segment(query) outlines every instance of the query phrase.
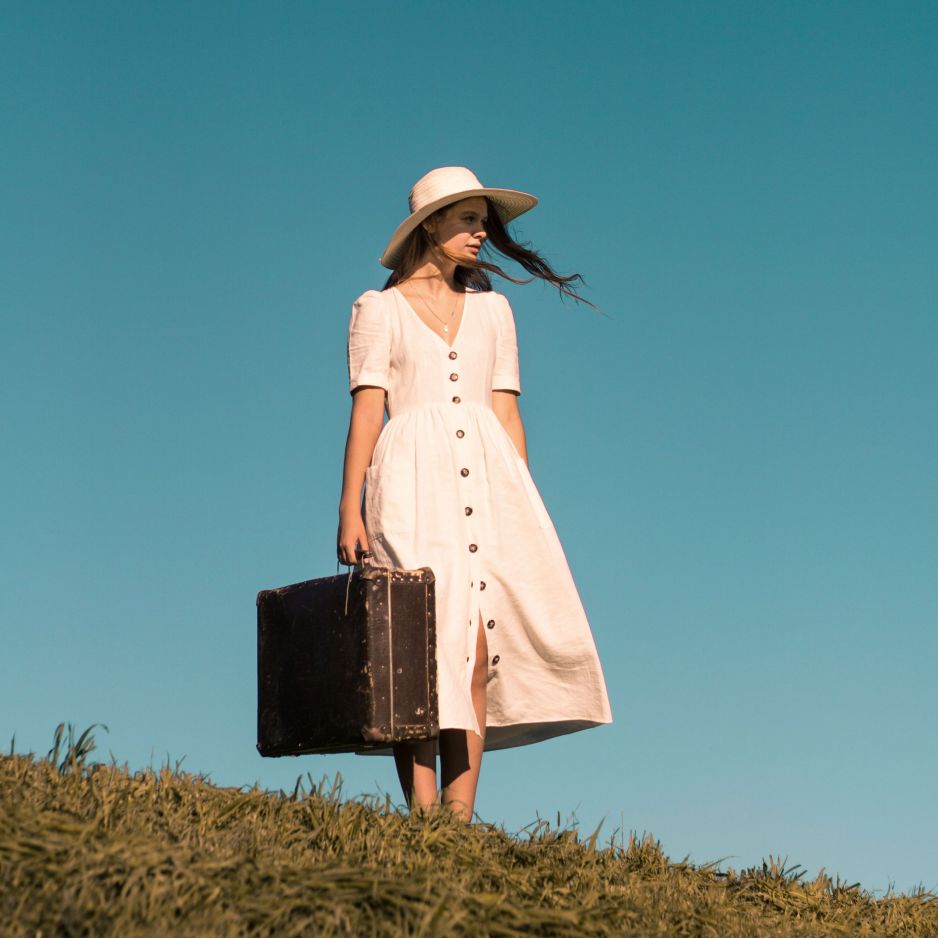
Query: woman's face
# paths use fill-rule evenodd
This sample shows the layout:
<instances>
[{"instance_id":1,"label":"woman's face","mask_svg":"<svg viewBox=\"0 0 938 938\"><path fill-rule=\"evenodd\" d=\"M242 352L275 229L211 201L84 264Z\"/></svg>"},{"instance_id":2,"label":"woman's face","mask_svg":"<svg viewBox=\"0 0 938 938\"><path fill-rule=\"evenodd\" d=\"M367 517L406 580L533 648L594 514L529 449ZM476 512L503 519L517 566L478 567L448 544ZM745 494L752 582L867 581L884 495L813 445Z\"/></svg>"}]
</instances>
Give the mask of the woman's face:
<instances>
[{"instance_id":1,"label":"woman's face","mask_svg":"<svg viewBox=\"0 0 938 938\"><path fill-rule=\"evenodd\" d=\"M450 205L435 217L431 217L425 224L436 241L452 253L462 258L475 259L487 235L484 228L484 223L487 217L488 207L486 200L482 197L470 197Z\"/></svg>"}]
</instances>

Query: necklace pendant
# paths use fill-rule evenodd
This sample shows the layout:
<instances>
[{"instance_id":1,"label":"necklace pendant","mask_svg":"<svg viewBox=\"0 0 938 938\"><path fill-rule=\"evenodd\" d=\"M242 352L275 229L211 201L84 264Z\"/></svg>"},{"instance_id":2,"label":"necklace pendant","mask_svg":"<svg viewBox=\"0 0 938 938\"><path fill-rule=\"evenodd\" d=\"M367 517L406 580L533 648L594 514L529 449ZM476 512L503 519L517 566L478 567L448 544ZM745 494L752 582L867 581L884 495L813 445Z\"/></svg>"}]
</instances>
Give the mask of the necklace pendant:
<instances>
[{"instance_id":1,"label":"necklace pendant","mask_svg":"<svg viewBox=\"0 0 938 938\"><path fill-rule=\"evenodd\" d=\"M449 326L448 325L444 325L443 328L443 332L448 334L449 330Z\"/></svg>"}]
</instances>

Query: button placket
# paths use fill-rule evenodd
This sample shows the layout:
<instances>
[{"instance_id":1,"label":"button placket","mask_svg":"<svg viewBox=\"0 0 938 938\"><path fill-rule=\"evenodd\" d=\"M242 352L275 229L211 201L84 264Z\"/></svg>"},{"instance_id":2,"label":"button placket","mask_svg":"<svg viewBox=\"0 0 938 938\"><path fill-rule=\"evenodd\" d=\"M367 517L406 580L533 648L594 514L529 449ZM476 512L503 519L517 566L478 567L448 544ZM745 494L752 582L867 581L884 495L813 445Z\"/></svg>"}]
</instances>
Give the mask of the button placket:
<instances>
[{"instance_id":1,"label":"button placket","mask_svg":"<svg viewBox=\"0 0 938 938\"><path fill-rule=\"evenodd\" d=\"M478 574L477 559L479 548L477 537L479 533L475 528L473 515L474 511L471 482L464 503L464 515L466 522L467 545L470 556L470 594L475 597L476 589L485 590L485 582L479 579ZM490 631L494 625L494 620L490 617L485 617L477 603L473 603L474 609L468 624L467 633L470 641L476 641L473 637L478 623L478 617L482 615L482 622ZM468 481L472 473L469 465L464 465L459 468L460 477ZM464 440L466 436L465 427L457 427L454 432L457 439ZM448 378L451 383L457 382L460 377L459 372L453 371L448 374ZM452 394L451 402L458 405L463 401L458 394ZM449 361L455 361L458 357L456 351L451 349L448 353ZM472 654L467 657L467 665L471 664Z\"/></svg>"},{"instance_id":2,"label":"button placket","mask_svg":"<svg viewBox=\"0 0 938 938\"><path fill-rule=\"evenodd\" d=\"M449 380L452 382L456 382L459 378L459 374L454 371L449 374ZM449 350L448 357L452 362L457 358L457 354L454 350ZM459 398L455 395L452 399L454 403L459 403Z\"/></svg>"},{"instance_id":3,"label":"button placket","mask_svg":"<svg viewBox=\"0 0 938 938\"><path fill-rule=\"evenodd\" d=\"M481 625L485 628L488 645L489 659L498 653L499 635L498 621L499 617L498 611L493 604L497 597L487 593L483 595L487 585L485 578L487 572L483 561L481 565L476 567L476 574L474 579L478 592L478 598L476 605L481 616Z\"/></svg>"},{"instance_id":4,"label":"button placket","mask_svg":"<svg viewBox=\"0 0 938 938\"><path fill-rule=\"evenodd\" d=\"M473 525L469 518L473 512L472 506L466 505L464 509L466 519L466 528L468 537L470 540L468 547L470 553L477 553L478 546L474 539ZM470 470L466 467L460 468L460 474L465 480L470 474Z\"/></svg>"}]
</instances>

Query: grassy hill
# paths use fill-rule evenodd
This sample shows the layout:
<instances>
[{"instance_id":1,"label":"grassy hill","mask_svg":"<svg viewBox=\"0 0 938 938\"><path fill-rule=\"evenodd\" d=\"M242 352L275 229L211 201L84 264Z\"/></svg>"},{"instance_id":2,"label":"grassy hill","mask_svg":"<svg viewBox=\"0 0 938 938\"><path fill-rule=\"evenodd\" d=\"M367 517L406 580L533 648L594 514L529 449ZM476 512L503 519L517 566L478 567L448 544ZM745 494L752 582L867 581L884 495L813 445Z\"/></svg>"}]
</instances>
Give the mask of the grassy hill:
<instances>
[{"instance_id":1,"label":"grassy hill","mask_svg":"<svg viewBox=\"0 0 938 938\"><path fill-rule=\"evenodd\" d=\"M405 816L379 799L342 802L336 790L313 785L288 794L217 787L204 777L172 769L131 771L125 766L89 763L93 743L90 728L77 739L60 726L49 756L0 755L0 935L28 938L59 936L355 936L556 936L562 938L623 935L736 936L938 936L938 900L926 893L873 898L859 887L820 875L814 882L774 861L737 873L669 861L652 837L605 843L539 821L519 837L485 824L465 826L442 812L425 818Z\"/></svg>"}]
</instances>

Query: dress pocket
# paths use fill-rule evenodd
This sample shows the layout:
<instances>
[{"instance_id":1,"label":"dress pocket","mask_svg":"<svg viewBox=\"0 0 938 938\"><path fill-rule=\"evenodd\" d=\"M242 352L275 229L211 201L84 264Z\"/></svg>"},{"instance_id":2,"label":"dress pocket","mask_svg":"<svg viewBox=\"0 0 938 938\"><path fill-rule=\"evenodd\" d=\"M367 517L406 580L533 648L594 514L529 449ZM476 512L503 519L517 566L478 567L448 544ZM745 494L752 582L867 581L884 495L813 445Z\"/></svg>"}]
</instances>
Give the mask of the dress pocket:
<instances>
[{"instance_id":1,"label":"dress pocket","mask_svg":"<svg viewBox=\"0 0 938 938\"><path fill-rule=\"evenodd\" d=\"M554 526L532 477L524 458L517 454L518 470L534 514L540 527L551 534L555 534Z\"/></svg>"},{"instance_id":2,"label":"dress pocket","mask_svg":"<svg viewBox=\"0 0 938 938\"><path fill-rule=\"evenodd\" d=\"M413 495L415 482L404 466L386 460L368 467L365 472L364 520L368 536L387 536L393 540L412 535L415 512Z\"/></svg>"},{"instance_id":3,"label":"dress pocket","mask_svg":"<svg viewBox=\"0 0 938 938\"><path fill-rule=\"evenodd\" d=\"M372 464L366 468L364 478L365 490L363 504L363 518L369 539L380 536L382 532L380 521L378 494L379 481L378 466Z\"/></svg>"}]
</instances>

